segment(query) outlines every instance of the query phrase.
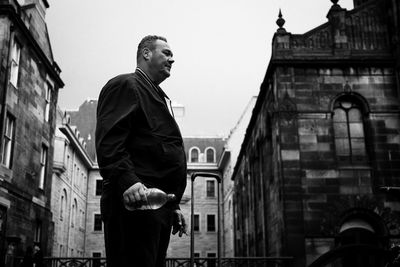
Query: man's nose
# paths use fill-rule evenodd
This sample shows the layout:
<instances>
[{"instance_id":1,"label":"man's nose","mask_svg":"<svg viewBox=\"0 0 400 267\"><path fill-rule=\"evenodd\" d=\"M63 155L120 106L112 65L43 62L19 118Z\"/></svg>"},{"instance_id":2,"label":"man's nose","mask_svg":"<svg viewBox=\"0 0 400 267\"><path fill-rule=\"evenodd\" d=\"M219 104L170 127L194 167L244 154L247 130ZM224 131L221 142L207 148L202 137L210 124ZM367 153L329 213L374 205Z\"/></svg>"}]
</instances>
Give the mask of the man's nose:
<instances>
[{"instance_id":1,"label":"man's nose","mask_svg":"<svg viewBox=\"0 0 400 267\"><path fill-rule=\"evenodd\" d=\"M168 61L171 65L172 64L176 61L171 57L168 59Z\"/></svg>"}]
</instances>

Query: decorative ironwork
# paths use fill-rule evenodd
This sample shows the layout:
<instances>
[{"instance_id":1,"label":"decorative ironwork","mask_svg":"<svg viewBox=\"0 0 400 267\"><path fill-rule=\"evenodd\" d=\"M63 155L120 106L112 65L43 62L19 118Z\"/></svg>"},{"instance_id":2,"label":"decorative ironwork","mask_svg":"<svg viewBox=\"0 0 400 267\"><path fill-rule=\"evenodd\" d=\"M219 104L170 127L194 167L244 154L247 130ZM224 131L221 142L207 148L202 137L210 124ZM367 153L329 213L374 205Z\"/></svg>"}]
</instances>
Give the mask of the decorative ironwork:
<instances>
[{"instance_id":1,"label":"decorative ironwork","mask_svg":"<svg viewBox=\"0 0 400 267\"><path fill-rule=\"evenodd\" d=\"M206 258L195 258L194 263L194 267L291 267L292 257L243 257L225 258L221 258L221 264L218 266L218 258L212 258L208 257ZM107 267L105 258L103 257L95 258L97 257L85 258L68 258L48 257L44 257L44 267ZM190 258L166 258L166 267L190 267ZM15 266L20 266L21 258L17 258Z\"/></svg>"}]
</instances>

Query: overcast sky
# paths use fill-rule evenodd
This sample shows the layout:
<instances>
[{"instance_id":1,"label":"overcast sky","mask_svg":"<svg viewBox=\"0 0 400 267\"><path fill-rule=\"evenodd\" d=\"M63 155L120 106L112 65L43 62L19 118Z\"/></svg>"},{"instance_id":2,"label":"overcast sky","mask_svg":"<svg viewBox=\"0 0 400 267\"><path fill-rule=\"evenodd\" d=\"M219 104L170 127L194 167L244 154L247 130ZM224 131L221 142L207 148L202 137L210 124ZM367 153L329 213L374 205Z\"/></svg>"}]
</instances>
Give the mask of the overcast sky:
<instances>
[{"instance_id":1,"label":"overcast sky","mask_svg":"<svg viewBox=\"0 0 400 267\"><path fill-rule=\"evenodd\" d=\"M173 50L175 62L171 71L171 77L160 85L173 101L185 106L184 135L226 135L235 124L252 96L257 95L270 59L272 37L278 27L275 22L280 8L286 22L284 26L289 33L300 34L306 32L326 22L326 15L332 4L330 0L153 0L49 0L50 7L47 11L46 17L54 58L62 70L61 76L66 86L60 90L58 102L62 109L77 109L87 98L97 98L102 86L111 78L121 73L133 72L136 66L135 56L138 43L144 35L153 34L165 36ZM339 4L344 8L353 9L352 0L340 0Z\"/></svg>"}]
</instances>

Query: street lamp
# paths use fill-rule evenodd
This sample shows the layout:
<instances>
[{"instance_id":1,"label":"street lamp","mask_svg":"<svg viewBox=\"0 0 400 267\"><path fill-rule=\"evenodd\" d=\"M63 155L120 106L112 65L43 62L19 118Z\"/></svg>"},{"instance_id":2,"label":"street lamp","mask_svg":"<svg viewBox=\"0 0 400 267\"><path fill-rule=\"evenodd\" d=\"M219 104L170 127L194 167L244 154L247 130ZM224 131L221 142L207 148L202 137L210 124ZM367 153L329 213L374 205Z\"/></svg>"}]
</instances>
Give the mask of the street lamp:
<instances>
[{"instance_id":1,"label":"street lamp","mask_svg":"<svg viewBox=\"0 0 400 267\"><path fill-rule=\"evenodd\" d=\"M218 265L219 267L221 263L220 242L220 189L221 177L217 174L213 173L201 172L194 172L191 176L191 231L190 254L190 260L191 258L190 265L192 267L194 267L194 181L198 176L205 177L211 177L216 179L218 183L217 188L217 201L218 205L217 216L217 257Z\"/></svg>"}]
</instances>

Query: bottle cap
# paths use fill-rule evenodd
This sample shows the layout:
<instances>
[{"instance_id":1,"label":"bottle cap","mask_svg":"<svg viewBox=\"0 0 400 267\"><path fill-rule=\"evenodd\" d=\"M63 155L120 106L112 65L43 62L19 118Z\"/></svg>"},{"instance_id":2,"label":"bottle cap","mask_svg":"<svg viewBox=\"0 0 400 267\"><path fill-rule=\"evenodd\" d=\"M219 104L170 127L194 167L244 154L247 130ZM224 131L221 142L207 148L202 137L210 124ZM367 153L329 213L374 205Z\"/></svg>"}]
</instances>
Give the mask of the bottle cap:
<instances>
[{"instance_id":1,"label":"bottle cap","mask_svg":"<svg viewBox=\"0 0 400 267\"><path fill-rule=\"evenodd\" d=\"M168 201L172 201L176 199L176 198L175 194L167 194L167 197Z\"/></svg>"}]
</instances>

